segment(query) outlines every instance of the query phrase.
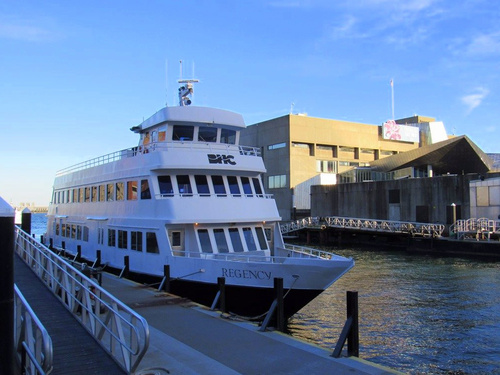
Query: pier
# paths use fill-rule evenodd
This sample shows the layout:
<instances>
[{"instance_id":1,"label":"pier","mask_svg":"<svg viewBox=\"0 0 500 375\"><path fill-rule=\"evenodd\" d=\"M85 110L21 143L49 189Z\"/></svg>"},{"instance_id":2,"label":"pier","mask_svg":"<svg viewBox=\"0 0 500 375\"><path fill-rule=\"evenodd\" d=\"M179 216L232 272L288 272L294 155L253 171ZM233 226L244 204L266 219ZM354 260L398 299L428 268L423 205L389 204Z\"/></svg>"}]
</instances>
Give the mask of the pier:
<instances>
[{"instance_id":1,"label":"pier","mask_svg":"<svg viewBox=\"0 0 500 375\"><path fill-rule=\"evenodd\" d=\"M40 321L50 335L52 349L44 354L37 353L36 349L45 345L36 345L34 357L40 358L42 363L53 354L51 374L105 373L110 374L253 374L257 373L290 374L322 374L326 373L345 374L389 374L397 372L355 357L333 358L333 348L321 348L276 331L261 331L256 324L229 318L227 314L201 306L183 298L166 293L105 272L100 273L100 284L75 268L18 228L15 240L15 280L28 303L40 317Z\"/></svg>"}]
</instances>

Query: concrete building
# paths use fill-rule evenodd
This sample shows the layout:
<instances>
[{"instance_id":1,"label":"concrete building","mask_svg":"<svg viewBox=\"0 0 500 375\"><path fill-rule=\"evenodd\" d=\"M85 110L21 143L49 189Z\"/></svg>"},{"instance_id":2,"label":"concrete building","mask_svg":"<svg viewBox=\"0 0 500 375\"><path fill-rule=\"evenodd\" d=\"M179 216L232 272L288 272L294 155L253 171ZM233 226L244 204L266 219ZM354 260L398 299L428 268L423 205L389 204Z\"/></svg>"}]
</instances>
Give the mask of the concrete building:
<instances>
[{"instance_id":1,"label":"concrete building","mask_svg":"<svg viewBox=\"0 0 500 375\"><path fill-rule=\"evenodd\" d=\"M373 161L380 160L393 155L403 153L447 138L442 122L436 122L434 118L416 116L394 121L389 121L382 125L375 125L289 114L284 116L248 126L241 134L240 143L260 147L267 170L264 182L266 190L274 195L282 219L288 220L311 215L310 186L336 184L338 175L354 168L368 167Z\"/></svg>"}]
</instances>

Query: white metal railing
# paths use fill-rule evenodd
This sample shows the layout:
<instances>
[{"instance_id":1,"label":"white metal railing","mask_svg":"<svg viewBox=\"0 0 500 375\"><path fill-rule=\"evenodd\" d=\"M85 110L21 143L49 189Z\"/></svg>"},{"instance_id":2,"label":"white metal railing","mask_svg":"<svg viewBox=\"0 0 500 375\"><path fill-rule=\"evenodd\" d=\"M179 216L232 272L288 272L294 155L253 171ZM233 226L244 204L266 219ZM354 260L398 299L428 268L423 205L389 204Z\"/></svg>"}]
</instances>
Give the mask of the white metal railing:
<instances>
[{"instance_id":1,"label":"white metal railing","mask_svg":"<svg viewBox=\"0 0 500 375\"><path fill-rule=\"evenodd\" d=\"M210 143L186 141L178 141L176 142L155 142L145 145L125 149L97 157L77 164L61 170L57 171L56 176L61 176L73 172L109 163L123 159L137 156L143 154L160 151L167 151L173 148L187 148L193 150L200 149L204 149L210 152L237 152L241 155L261 157L261 150L257 147L238 145L219 143Z\"/></svg>"},{"instance_id":2,"label":"white metal railing","mask_svg":"<svg viewBox=\"0 0 500 375\"><path fill-rule=\"evenodd\" d=\"M52 371L53 365L53 349L51 339L47 331L34 312L16 285L14 285L14 336L16 349L16 353L22 368L23 374L31 375L40 374L48 374Z\"/></svg>"},{"instance_id":3,"label":"white metal railing","mask_svg":"<svg viewBox=\"0 0 500 375\"><path fill-rule=\"evenodd\" d=\"M450 228L450 233L454 235L459 239L463 239L472 238L478 240L485 239L489 240L492 234L500 235L500 220L494 220L486 218L472 218L464 220L457 220Z\"/></svg>"},{"instance_id":4,"label":"white metal railing","mask_svg":"<svg viewBox=\"0 0 500 375\"><path fill-rule=\"evenodd\" d=\"M155 199L165 199L177 197L190 197L211 198L209 197L216 198L226 198L230 197L239 198L243 197L244 198L254 198L273 199L273 194L254 194L240 193L236 194L226 193L212 193L214 194L208 193L161 193L155 195Z\"/></svg>"},{"instance_id":5,"label":"white metal railing","mask_svg":"<svg viewBox=\"0 0 500 375\"><path fill-rule=\"evenodd\" d=\"M405 233L410 234L413 236L419 235L425 237L440 237L445 229L445 224L422 223L384 220L338 217L325 217L324 219L328 227L344 228L361 230L394 233Z\"/></svg>"},{"instance_id":6,"label":"white metal railing","mask_svg":"<svg viewBox=\"0 0 500 375\"><path fill-rule=\"evenodd\" d=\"M291 232L305 228L319 225L319 217L308 217L306 218L305 218L290 222L281 224L280 227L281 233L283 234Z\"/></svg>"},{"instance_id":7,"label":"white metal railing","mask_svg":"<svg viewBox=\"0 0 500 375\"><path fill-rule=\"evenodd\" d=\"M46 285L59 299L62 303L124 370L130 373L134 372L145 354L149 344L149 326L145 319L101 287L95 282L20 229L16 227L15 250L20 256Z\"/></svg>"},{"instance_id":8,"label":"white metal railing","mask_svg":"<svg viewBox=\"0 0 500 375\"><path fill-rule=\"evenodd\" d=\"M407 233L413 236L436 237L441 237L446 225L440 224L396 221L358 218L340 217L329 216L321 219L317 217L310 217L283 224L280 227L282 234L291 232L305 228L322 226L327 227L350 229L395 233Z\"/></svg>"}]
</instances>

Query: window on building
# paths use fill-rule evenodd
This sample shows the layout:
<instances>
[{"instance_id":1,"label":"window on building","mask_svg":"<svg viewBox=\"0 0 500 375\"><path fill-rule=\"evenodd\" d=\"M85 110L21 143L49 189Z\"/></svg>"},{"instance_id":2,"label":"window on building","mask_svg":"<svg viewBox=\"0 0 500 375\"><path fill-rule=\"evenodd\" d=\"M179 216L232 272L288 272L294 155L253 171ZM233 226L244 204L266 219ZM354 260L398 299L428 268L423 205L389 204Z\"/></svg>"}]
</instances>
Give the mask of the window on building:
<instances>
[{"instance_id":1,"label":"window on building","mask_svg":"<svg viewBox=\"0 0 500 375\"><path fill-rule=\"evenodd\" d=\"M269 176L268 179L268 183L269 189L280 188L285 188L286 186L286 175L276 175L274 176Z\"/></svg>"},{"instance_id":2,"label":"window on building","mask_svg":"<svg viewBox=\"0 0 500 375\"><path fill-rule=\"evenodd\" d=\"M158 176L158 181L159 185L160 193L163 196L173 196L173 187L170 176Z\"/></svg>"},{"instance_id":3,"label":"window on building","mask_svg":"<svg viewBox=\"0 0 500 375\"><path fill-rule=\"evenodd\" d=\"M203 142L216 142L217 140L217 131L218 129L214 127L204 126L200 126L199 128L198 137L198 141Z\"/></svg>"},{"instance_id":4,"label":"window on building","mask_svg":"<svg viewBox=\"0 0 500 375\"><path fill-rule=\"evenodd\" d=\"M389 190L388 195L389 193L389 203L392 204L396 204L400 203L400 190L398 189L391 189L393 190Z\"/></svg>"},{"instance_id":5,"label":"window on building","mask_svg":"<svg viewBox=\"0 0 500 375\"><path fill-rule=\"evenodd\" d=\"M270 145L267 146L268 150L273 150L277 149L284 148L286 147L286 143L284 142L280 143L278 143Z\"/></svg>"},{"instance_id":6,"label":"window on building","mask_svg":"<svg viewBox=\"0 0 500 375\"><path fill-rule=\"evenodd\" d=\"M177 141L192 141L193 139L194 128L192 126L182 125L174 125L173 128L173 133L172 140Z\"/></svg>"},{"instance_id":7,"label":"window on building","mask_svg":"<svg viewBox=\"0 0 500 375\"><path fill-rule=\"evenodd\" d=\"M230 144L235 144L236 142L236 131L234 130L225 129L221 129L221 143Z\"/></svg>"},{"instance_id":8,"label":"window on building","mask_svg":"<svg viewBox=\"0 0 500 375\"><path fill-rule=\"evenodd\" d=\"M338 173L338 163L337 161L325 160L317 160L316 162L317 168L317 172L324 173Z\"/></svg>"}]
</instances>

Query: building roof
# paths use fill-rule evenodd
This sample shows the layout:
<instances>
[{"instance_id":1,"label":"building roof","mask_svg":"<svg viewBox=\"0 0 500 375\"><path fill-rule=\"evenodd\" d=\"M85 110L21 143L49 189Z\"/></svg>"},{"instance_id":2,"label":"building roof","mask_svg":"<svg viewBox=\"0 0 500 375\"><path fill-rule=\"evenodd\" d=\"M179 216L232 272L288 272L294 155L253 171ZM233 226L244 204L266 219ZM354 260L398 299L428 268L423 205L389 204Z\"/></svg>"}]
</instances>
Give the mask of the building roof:
<instances>
[{"instance_id":1,"label":"building roof","mask_svg":"<svg viewBox=\"0 0 500 375\"><path fill-rule=\"evenodd\" d=\"M431 164L435 175L440 175L448 173L454 174L471 173L486 173L493 169L493 161L475 144L466 136L464 135L405 152L371 162L370 165L374 171L388 172L410 167L424 167Z\"/></svg>"}]
</instances>

